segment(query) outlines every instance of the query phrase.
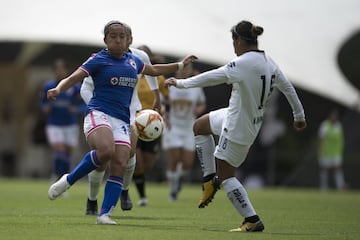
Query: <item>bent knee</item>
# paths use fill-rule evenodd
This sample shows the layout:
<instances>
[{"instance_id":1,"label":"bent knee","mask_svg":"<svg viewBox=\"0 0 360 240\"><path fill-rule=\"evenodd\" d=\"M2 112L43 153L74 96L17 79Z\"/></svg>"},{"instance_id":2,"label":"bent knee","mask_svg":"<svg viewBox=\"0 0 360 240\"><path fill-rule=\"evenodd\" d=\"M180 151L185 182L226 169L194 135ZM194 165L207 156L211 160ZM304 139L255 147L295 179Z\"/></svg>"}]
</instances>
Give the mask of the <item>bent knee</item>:
<instances>
[{"instance_id":1,"label":"bent knee","mask_svg":"<svg viewBox=\"0 0 360 240\"><path fill-rule=\"evenodd\" d=\"M110 160L113 156L115 152L115 148L110 146L104 146L106 147L102 147L98 149L97 150L97 155L101 162L104 163Z\"/></svg>"}]
</instances>

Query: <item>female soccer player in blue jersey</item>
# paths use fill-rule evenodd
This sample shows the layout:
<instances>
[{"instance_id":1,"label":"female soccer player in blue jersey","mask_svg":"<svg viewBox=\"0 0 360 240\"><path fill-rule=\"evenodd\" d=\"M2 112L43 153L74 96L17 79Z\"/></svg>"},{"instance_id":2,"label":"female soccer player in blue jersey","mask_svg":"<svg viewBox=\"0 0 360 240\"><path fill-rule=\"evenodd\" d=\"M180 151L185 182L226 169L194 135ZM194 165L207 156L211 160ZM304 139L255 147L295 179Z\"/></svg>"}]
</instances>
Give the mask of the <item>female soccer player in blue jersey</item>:
<instances>
[{"instance_id":1,"label":"female soccer player in blue jersey","mask_svg":"<svg viewBox=\"0 0 360 240\"><path fill-rule=\"evenodd\" d=\"M78 142L79 125L78 120L78 115L82 113L86 106L80 96L80 84L77 84L62 93L58 97L58 101L54 102L47 99L47 91L52 88L56 87L60 80L68 75L67 67L65 61L62 59L56 59L54 63L54 70L55 78L48 81L44 84L40 99L40 109L46 114L47 120L45 128L46 132L47 141L51 148L53 160L53 173L56 181L65 173L69 172L71 163L70 158L74 148L77 146Z\"/></svg>"},{"instance_id":2,"label":"female soccer player in blue jersey","mask_svg":"<svg viewBox=\"0 0 360 240\"><path fill-rule=\"evenodd\" d=\"M91 75L94 82L94 95L88 105L87 115L84 120L84 130L88 143L94 149L87 153L80 162L70 174L64 174L57 182L50 186L48 193L49 199L53 200L65 191L78 180L83 177L91 171L104 164L110 159L110 171L108 179L105 186L104 198L101 210L97 219L97 224L116 224L116 222L110 219L109 215L115 207L120 195L122 188L124 171L130 155L130 113L129 108L133 92L138 79L137 76L140 73L153 76L172 73L183 67L197 58L191 54L178 63L150 65L144 63L137 57L132 54L127 52L127 34L125 25L118 21L111 21L104 26L104 42L107 48L100 51L91 57L69 76L64 78L55 88L48 90L47 98L55 100L58 95L76 83L81 81L86 77Z\"/></svg>"}]
</instances>

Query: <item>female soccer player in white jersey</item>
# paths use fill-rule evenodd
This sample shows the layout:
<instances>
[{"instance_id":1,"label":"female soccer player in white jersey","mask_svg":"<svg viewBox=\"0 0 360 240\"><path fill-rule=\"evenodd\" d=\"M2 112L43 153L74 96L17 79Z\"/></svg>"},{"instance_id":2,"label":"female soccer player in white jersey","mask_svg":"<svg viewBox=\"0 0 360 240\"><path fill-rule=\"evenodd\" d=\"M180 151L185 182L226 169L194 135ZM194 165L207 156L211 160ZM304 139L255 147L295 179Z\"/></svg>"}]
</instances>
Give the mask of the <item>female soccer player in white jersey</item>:
<instances>
[{"instance_id":1,"label":"female soccer player in white jersey","mask_svg":"<svg viewBox=\"0 0 360 240\"><path fill-rule=\"evenodd\" d=\"M121 210L132 210L132 202L129 195L128 190L135 169L136 159L136 154L135 156L137 141L138 139L136 134L131 134L131 147L130 158L125 169L123 186L120 198L121 202ZM86 215L98 215L98 207L97 198L100 188L101 183L105 174L106 165L92 171L88 174L89 188L86 209ZM138 57L146 64L151 64L149 57L146 52L142 51L142 50L130 47L133 40L131 27L124 23L128 36L128 52ZM156 77L145 75L146 79L154 97L153 109L158 111L161 107L160 100L159 86ZM81 86L80 93L85 103L88 104L93 96L94 84L92 77L90 76L85 78ZM136 113L142 109L142 107L136 89L133 94L130 106L130 123L133 123ZM139 73L138 78L141 77Z\"/></svg>"},{"instance_id":2,"label":"female soccer player in white jersey","mask_svg":"<svg viewBox=\"0 0 360 240\"><path fill-rule=\"evenodd\" d=\"M118 201L122 189L124 172L130 156L130 132L129 128L130 120L130 112L129 108L133 92L137 82L137 75L141 73L154 76L174 72L193 61L196 57L192 55L187 56L182 62L178 63L150 65L146 64L137 57L127 52L128 44L126 29L125 25L118 21L112 21L104 26L104 42L107 48L100 51L91 57L69 76L65 78L54 88L48 90L47 97L55 101L58 95L76 83L81 81L88 76L92 76L94 83L94 95L89 102L87 113L84 120L84 131L88 142L90 146L94 146L94 149L88 152L70 174L65 174L55 183L51 185L48 192L48 196L50 200L54 200L71 186L78 180L93 170L105 164L110 160L110 172L105 186L104 197L101 210L97 219L97 224L116 224L116 222L110 219L109 215L116 205Z\"/></svg>"},{"instance_id":3,"label":"female soccer player in white jersey","mask_svg":"<svg viewBox=\"0 0 360 240\"><path fill-rule=\"evenodd\" d=\"M198 130L196 138L197 149L204 173L203 193L198 206L204 208L213 198L221 184L234 207L244 219L241 226L230 231L244 232L263 231L264 226L254 209L243 186L235 176L235 172L245 159L251 146L258 134L262 123L267 100L271 94L273 87L277 87L286 97L293 111L294 123L295 130L303 130L306 126L304 110L294 88L273 60L262 51L258 49L257 37L263 33L263 27L255 26L249 21L241 21L231 29L234 50L237 57L225 66L187 79L168 79L165 84L169 86L175 86L179 88L186 88L212 86L224 83L232 84L232 92L227 110L223 109L211 114L213 121L218 117L223 121L214 121L210 125L209 116L203 118L203 132ZM210 130L220 128L213 124L221 124L221 130L219 142L215 149L214 154L217 161L217 172L215 168L214 158L210 150L214 145Z\"/></svg>"},{"instance_id":4,"label":"female soccer player in white jersey","mask_svg":"<svg viewBox=\"0 0 360 240\"><path fill-rule=\"evenodd\" d=\"M203 113L206 108L206 101L204 92L202 88L183 89L171 88L169 90L169 103L170 109L167 115L166 126L163 133L162 144L163 150L166 150L168 157L168 163L166 175L169 185L170 191L169 201L176 201L181 187L182 181L187 179L194 162L195 146L194 136L192 127L196 118ZM196 72L191 63L182 70L176 72L175 77L180 78L184 78L194 76Z\"/></svg>"}]
</instances>

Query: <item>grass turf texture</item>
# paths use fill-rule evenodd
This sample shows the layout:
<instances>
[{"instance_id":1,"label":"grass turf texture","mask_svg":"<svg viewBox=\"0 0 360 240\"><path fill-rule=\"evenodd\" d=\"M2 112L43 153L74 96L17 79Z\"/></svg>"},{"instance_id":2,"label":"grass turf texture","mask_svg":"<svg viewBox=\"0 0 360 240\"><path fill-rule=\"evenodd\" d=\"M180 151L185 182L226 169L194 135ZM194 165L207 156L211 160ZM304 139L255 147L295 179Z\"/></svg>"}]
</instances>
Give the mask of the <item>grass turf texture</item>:
<instances>
[{"instance_id":1,"label":"grass turf texture","mask_svg":"<svg viewBox=\"0 0 360 240\"><path fill-rule=\"evenodd\" d=\"M114 220L118 222L116 226L95 225L96 217L85 215L85 208L87 193L87 181L80 181L69 190L69 197L50 201L47 197L49 182L41 180L36 181L24 179L0 179L0 239L28 239L32 240L51 239L102 239L160 240L207 239L278 239L360 239L360 192L354 191L321 193L317 190L305 189L278 189L248 190L249 195L257 211L265 225L265 231L261 233L231 233L227 231L241 224L242 220L225 196L224 191L220 190L211 204L204 209L198 209L197 205L201 190L200 185L185 185L179 197L178 201L173 203L168 201L168 188L166 184L148 184L147 189L149 204L146 208L135 206L138 199L134 185L129 189L134 205L133 210L122 212L119 205L112 214ZM101 190L100 201L103 196Z\"/></svg>"}]
</instances>

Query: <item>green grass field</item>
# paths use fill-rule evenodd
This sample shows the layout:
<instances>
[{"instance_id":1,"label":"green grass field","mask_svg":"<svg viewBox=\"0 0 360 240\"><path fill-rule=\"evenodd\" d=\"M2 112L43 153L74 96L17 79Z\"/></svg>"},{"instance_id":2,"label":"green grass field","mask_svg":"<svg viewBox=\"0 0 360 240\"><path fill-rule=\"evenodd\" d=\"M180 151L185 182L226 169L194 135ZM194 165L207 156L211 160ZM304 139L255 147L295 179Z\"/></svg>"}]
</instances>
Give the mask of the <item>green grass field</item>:
<instances>
[{"instance_id":1,"label":"green grass field","mask_svg":"<svg viewBox=\"0 0 360 240\"><path fill-rule=\"evenodd\" d=\"M216 239L222 240L231 239L336 239L360 239L360 192L351 191L345 192L332 192L322 193L316 190L306 189L278 189L248 190L249 195L257 211L265 225L265 231L261 233L231 233L227 230L238 226L242 220L229 202L222 190L218 192L213 202L206 209L197 209L197 203L201 192L200 185L185 185L176 203L168 202L168 189L166 184L149 184L147 189L149 201L149 206L140 208L135 205L138 199L133 185L130 193L135 204L133 210L124 212L119 207L112 213L113 219L119 223L115 226L95 225L96 217L84 215L87 192L87 184L84 180L79 182L70 189L68 198L60 198L54 201L48 200L47 195L49 181L41 180L36 181L24 179L0 179L0 239L4 240L13 239L29 239L33 240L48 239L96 239L167 240L201 239L205 240Z\"/></svg>"}]
</instances>

